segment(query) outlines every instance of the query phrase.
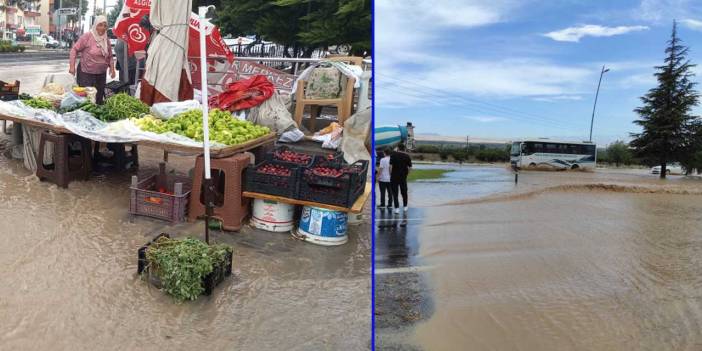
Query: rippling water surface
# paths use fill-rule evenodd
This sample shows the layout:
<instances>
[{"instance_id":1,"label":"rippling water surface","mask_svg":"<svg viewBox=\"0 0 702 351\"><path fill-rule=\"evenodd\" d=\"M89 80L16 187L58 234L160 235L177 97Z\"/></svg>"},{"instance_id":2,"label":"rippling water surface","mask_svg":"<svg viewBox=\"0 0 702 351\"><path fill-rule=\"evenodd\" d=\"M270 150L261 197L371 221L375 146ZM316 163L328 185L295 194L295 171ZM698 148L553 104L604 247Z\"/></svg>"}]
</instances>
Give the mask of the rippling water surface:
<instances>
[{"instance_id":1,"label":"rippling water surface","mask_svg":"<svg viewBox=\"0 0 702 351\"><path fill-rule=\"evenodd\" d=\"M443 197L450 205L427 207L420 239L420 256L425 265L432 267L429 274L435 309L432 316L416 326L414 339L425 350L456 350L456 344L467 350L702 350L702 180L675 176L664 182L641 171L598 171L591 173L521 172L519 185L505 183L502 190L469 189L460 198L454 192ZM477 172L494 180L510 176L509 171L501 168L478 168ZM458 181L450 187L493 188L494 181ZM415 183L411 193L418 203L429 185Z\"/></svg>"},{"instance_id":2,"label":"rippling water surface","mask_svg":"<svg viewBox=\"0 0 702 351\"><path fill-rule=\"evenodd\" d=\"M214 241L231 244L235 253L233 275L218 286L211 297L202 297L197 301L180 304L136 276L136 249L161 231L179 235L203 235L202 222L172 226L164 222L140 217L132 220L128 217L129 174L96 177L88 182L72 182L67 190L39 181L17 162L0 155L0 315L0 350L113 350L158 349L299 350L322 349L349 350L368 349L370 337L370 259L369 224L352 227L347 245L339 247L322 247L297 241L285 234L260 232L245 227L241 233L214 233ZM141 149L142 173L154 172L161 154L159 150ZM194 163L194 158L171 156L170 166L185 174ZM4 144L0 137L0 153Z\"/></svg>"}]
</instances>

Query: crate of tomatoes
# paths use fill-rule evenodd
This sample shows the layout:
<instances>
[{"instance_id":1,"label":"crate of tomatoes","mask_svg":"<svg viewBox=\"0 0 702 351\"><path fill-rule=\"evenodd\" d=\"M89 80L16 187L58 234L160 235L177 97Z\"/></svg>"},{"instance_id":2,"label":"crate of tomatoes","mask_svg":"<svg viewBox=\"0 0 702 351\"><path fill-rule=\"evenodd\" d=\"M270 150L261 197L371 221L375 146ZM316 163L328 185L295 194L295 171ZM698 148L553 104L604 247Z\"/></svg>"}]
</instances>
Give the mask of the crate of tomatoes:
<instances>
[{"instance_id":1,"label":"crate of tomatoes","mask_svg":"<svg viewBox=\"0 0 702 351\"><path fill-rule=\"evenodd\" d=\"M299 172L300 168L290 164L271 160L266 160L252 167L247 167L244 182L244 190L246 191L272 195L293 198L297 197L298 191Z\"/></svg>"},{"instance_id":2,"label":"crate of tomatoes","mask_svg":"<svg viewBox=\"0 0 702 351\"><path fill-rule=\"evenodd\" d=\"M312 167L302 170L299 191L299 199L301 200L340 206L345 207L351 207L358 197L363 193L367 177L368 169L368 161L364 160L360 160L353 164L348 164L335 160L330 161L322 159L318 159Z\"/></svg>"},{"instance_id":3,"label":"crate of tomatoes","mask_svg":"<svg viewBox=\"0 0 702 351\"><path fill-rule=\"evenodd\" d=\"M311 166L315 160L315 156L306 153L295 151L287 146L283 145L277 147L272 151L268 153L266 159L272 161L274 161L279 164L289 166L295 168L303 167L303 168Z\"/></svg>"}]
</instances>

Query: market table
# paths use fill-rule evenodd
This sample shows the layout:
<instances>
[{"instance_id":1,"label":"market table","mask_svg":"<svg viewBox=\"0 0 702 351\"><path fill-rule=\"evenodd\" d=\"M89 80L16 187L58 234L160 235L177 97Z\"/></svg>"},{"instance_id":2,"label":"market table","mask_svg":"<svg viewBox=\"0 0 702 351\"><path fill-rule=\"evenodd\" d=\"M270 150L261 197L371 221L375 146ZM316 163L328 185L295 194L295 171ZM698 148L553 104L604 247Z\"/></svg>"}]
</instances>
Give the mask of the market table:
<instances>
[{"instance_id":1,"label":"market table","mask_svg":"<svg viewBox=\"0 0 702 351\"><path fill-rule=\"evenodd\" d=\"M363 206L370 195L372 188L371 183L367 181L364 191L350 208L307 201L288 198L286 197L272 195L253 192L244 191L243 194L244 197L254 198L268 200L290 204L317 207L335 211L355 213L361 213L363 209Z\"/></svg>"},{"instance_id":2,"label":"market table","mask_svg":"<svg viewBox=\"0 0 702 351\"><path fill-rule=\"evenodd\" d=\"M257 138L241 144L219 148L213 147L210 152L212 158L222 158L231 156L235 154L251 150L257 147L271 143L276 140L276 133L272 132L267 135ZM202 147L188 146L172 143L157 141L142 140L135 142L138 145L144 145L162 149L166 152L172 152L186 154L202 154L203 151ZM74 133L64 127L32 119L11 116L0 114L0 120L5 120L14 122L33 127L37 127L58 133L71 134Z\"/></svg>"}]
</instances>

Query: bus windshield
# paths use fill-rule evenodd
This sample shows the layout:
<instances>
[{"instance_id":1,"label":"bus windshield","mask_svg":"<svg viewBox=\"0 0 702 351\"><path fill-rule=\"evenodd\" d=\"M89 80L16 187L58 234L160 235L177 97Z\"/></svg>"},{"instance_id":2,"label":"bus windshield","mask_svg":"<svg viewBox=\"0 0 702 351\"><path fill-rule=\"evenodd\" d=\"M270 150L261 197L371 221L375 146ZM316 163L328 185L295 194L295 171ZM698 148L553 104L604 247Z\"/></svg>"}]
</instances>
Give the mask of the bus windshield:
<instances>
[{"instance_id":1,"label":"bus windshield","mask_svg":"<svg viewBox=\"0 0 702 351\"><path fill-rule=\"evenodd\" d=\"M514 142L512 145L510 153L511 156L519 156L521 153L521 143L519 142Z\"/></svg>"}]
</instances>

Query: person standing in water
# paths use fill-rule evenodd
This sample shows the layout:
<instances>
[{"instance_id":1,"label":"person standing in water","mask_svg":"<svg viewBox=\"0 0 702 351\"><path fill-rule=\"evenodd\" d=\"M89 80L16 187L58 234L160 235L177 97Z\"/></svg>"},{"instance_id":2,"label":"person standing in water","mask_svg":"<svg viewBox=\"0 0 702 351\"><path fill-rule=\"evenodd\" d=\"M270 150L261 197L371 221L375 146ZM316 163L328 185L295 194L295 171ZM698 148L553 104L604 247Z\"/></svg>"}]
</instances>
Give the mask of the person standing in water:
<instances>
[{"instance_id":1,"label":"person standing in water","mask_svg":"<svg viewBox=\"0 0 702 351\"><path fill-rule=\"evenodd\" d=\"M395 213L399 213L399 195L401 194L403 199L404 211L408 212L408 199L407 178L412 166L411 157L405 152L405 146L401 143L398 147L398 151L394 152L390 157L391 173L391 188L392 188Z\"/></svg>"},{"instance_id":2,"label":"person standing in water","mask_svg":"<svg viewBox=\"0 0 702 351\"><path fill-rule=\"evenodd\" d=\"M392 207L393 201L396 201L391 186L391 171L390 160L391 150L387 148L384 152L384 157L380 161L378 169L379 172L378 177L380 192L381 195L380 200L380 204L378 207L382 209L385 208L385 196L387 191L388 198L387 207L389 210Z\"/></svg>"},{"instance_id":3,"label":"person standing in water","mask_svg":"<svg viewBox=\"0 0 702 351\"><path fill-rule=\"evenodd\" d=\"M106 33L107 31L107 20L105 16L97 16L94 24L91 30L80 37L71 50L70 54L69 73L73 75L77 75L77 82L79 86L86 87L94 87L97 89L96 100L96 104L102 104L105 95L106 73L109 69L111 79L116 77L115 69L113 59L112 49ZM76 69L76 58L80 53L80 62Z\"/></svg>"}]
</instances>

